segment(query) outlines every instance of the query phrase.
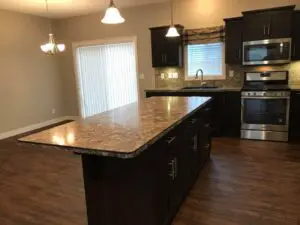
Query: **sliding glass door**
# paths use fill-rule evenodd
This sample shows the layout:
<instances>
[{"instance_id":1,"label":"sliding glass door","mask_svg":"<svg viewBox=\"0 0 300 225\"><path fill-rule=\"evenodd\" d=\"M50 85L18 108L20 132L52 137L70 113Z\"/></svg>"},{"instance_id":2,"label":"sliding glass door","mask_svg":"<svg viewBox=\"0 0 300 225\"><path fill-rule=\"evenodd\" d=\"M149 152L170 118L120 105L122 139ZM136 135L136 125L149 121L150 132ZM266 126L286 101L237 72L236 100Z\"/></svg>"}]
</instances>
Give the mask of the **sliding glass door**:
<instances>
[{"instance_id":1,"label":"sliding glass door","mask_svg":"<svg viewBox=\"0 0 300 225\"><path fill-rule=\"evenodd\" d=\"M96 45L79 46L76 50L77 78L80 99L81 115L84 118L131 103L138 101L137 75L136 68L137 68L135 42L133 41L126 41L128 42L112 43L103 43Z\"/></svg>"}]
</instances>

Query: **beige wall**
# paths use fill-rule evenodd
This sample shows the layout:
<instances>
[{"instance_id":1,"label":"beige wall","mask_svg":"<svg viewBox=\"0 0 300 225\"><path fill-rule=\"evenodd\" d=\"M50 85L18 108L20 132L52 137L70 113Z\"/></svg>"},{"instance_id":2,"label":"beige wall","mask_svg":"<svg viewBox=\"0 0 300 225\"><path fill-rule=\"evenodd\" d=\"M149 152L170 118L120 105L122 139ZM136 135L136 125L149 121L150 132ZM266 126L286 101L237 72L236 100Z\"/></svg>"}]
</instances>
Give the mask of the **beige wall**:
<instances>
[{"instance_id":1,"label":"beige wall","mask_svg":"<svg viewBox=\"0 0 300 225\"><path fill-rule=\"evenodd\" d=\"M0 10L0 103L1 107L0 112L0 133L23 127L41 122L64 115L63 104L62 80L58 71L58 66L55 58L43 55L40 51L39 47L41 43L45 42L47 38L48 26L47 20L37 17L24 14ZM52 108L56 109L56 114L52 114Z\"/></svg>"},{"instance_id":2,"label":"beige wall","mask_svg":"<svg viewBox=\"0 0 300 225\"><path fill-rule=\"evenodd\" d=\"M66 113L69 115L78 115L75 78L73 67L73 63L71 47L72 42L87 40L92 40L118 36L124 36L133 35L137 36L138 46L138 67L139 73L145 73L145 79L139 80L140 92L142 97L145 89L153 88L155 84L154 76L155 72L151 65L151 55L150 32L147 28L162 25L167 25L169 22L169 4L165 3L131 8L121 10L123 15L126 19L126 23L121 25L105 25L101 24L100 20L103 13L99 13L56 21L57 28L61 39L65 41L68 45L69 49L60 59L60 65L61 73L64 78L64 94L66 106ZM206 0L184 0L175 2L175 23L183 24L187 28L197 28L209 26L219 25L223 23L223 18L241 16L241 11L262 8L274 7L291 4L296 4L300 9L300 2L296 0Z\"/></svg>"}]
</instances>

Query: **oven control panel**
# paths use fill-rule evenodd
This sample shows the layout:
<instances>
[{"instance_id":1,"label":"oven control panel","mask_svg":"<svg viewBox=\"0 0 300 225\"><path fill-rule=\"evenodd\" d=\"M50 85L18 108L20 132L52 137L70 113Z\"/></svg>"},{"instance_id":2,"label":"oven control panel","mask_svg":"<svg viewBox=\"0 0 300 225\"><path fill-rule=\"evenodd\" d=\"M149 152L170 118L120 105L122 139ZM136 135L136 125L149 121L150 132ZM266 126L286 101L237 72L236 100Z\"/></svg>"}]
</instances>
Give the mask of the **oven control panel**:
<instances>
[{"instance_id":1,"label":"oven control panel","mask_svg":"<svg viewBox=\"0 0 300 225\"><path fill-rule=\"evenodd\" d=\"M289 98L290 96L290 92L288 91L261 91L263 92L255 91L245 91L247 92L242 92L242 97L257 97L257 98L262 97L266 97L275 98L273 97L280 98Z\"/></svg>"}]
</instances>

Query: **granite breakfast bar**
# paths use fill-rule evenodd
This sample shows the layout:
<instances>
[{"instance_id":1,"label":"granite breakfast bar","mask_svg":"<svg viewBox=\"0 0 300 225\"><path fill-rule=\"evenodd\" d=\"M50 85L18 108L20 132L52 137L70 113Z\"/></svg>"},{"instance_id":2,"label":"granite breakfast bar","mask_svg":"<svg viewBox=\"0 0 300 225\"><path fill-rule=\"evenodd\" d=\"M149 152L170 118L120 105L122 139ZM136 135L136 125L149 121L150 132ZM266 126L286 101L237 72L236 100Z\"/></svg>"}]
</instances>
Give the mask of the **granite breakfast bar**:
<instances>
[{"instance_id":1,"label":"granite breakfast bar","mask_svg":"<svg viewBox=\"0 0 300 225\"><path fill-rule=\"evenodd\" d=\"M43 131L20 139L20 141L32 144L53 145L54 149L71 151L81 154L88 220L88 225L165 225L170 224L181 204L196 180L199 172L209 157L211 148L211 138L210 119L211 97L154 97L134 103L84 119L72 122Z\"/></svg>"}]
</instances>

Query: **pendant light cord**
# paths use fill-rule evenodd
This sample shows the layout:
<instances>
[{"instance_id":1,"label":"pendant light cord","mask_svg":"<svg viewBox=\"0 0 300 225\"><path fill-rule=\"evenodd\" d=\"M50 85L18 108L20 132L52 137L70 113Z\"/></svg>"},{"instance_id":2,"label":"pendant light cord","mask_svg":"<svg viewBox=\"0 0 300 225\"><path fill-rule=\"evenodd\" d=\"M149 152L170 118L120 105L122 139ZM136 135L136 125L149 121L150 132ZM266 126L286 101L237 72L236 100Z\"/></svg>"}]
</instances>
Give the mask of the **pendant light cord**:
<instances>
[{"instance_id":1,"label":"pendant light cord","mask_svg":"<svg viewBox=\"0 0 300 225\"><path fill-rule=\"evenodd\" d=\"M173 0L170 0L171 16L171 26L175 25L174 24L173 19ZM47 1L48 0L46 0L46 1Z\"/></svg>"},{"instance_id":2,"label":"pendant light cord","mask_svg":"<svg viewBox=\"0 0 300 225\"><path fill-rule=\"evenodd\" d=\"M45 0L46 4L46 12L48 16L49 12L48 0ZM48 18L49 22L49 33L52 33L51 21L50 18Z\"/></svg>"}]
</instances>

